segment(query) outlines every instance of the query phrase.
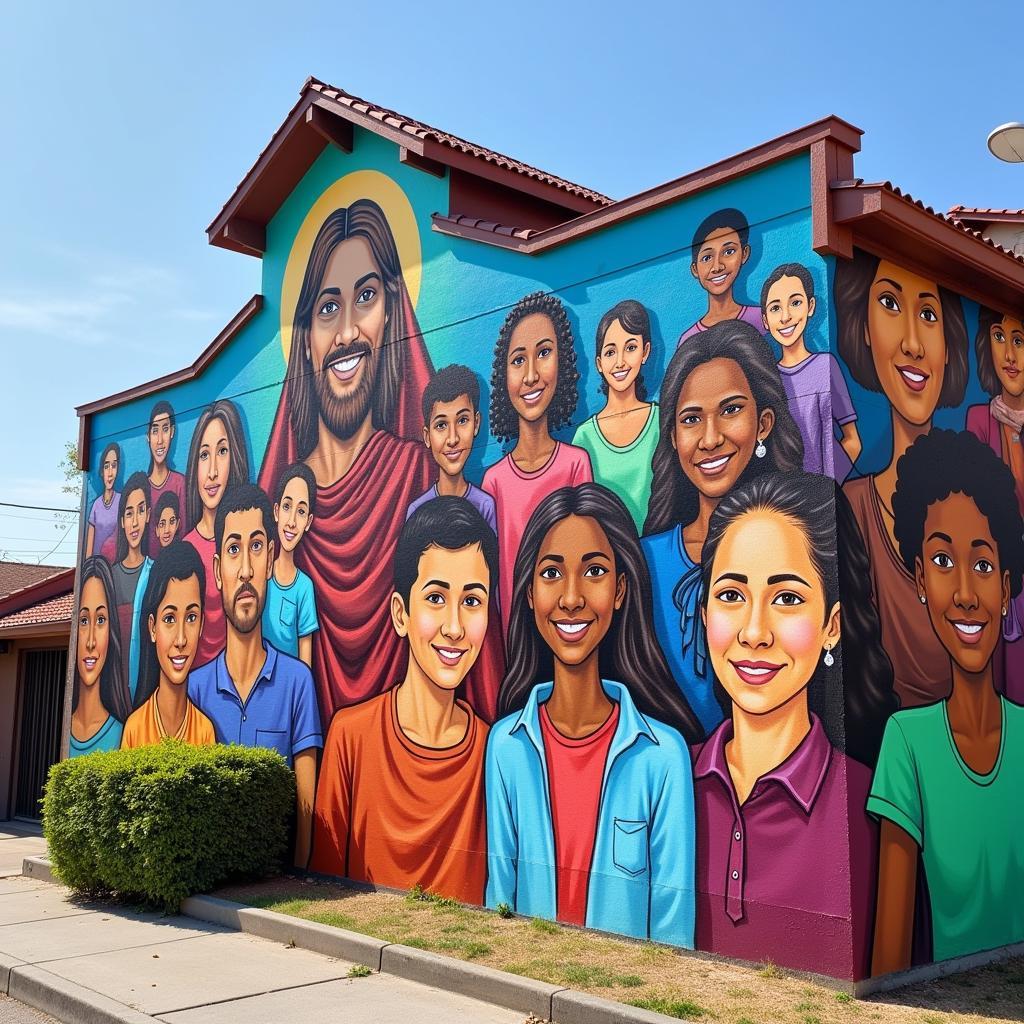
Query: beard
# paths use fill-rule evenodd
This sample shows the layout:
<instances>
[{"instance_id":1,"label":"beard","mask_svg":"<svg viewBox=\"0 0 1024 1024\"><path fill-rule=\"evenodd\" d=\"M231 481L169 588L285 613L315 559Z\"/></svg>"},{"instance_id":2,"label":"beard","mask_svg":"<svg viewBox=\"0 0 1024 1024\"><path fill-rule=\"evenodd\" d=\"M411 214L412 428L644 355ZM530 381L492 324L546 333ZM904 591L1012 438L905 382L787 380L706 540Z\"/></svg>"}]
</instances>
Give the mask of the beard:
<instances>
[{"instance_id":1,"label":"beard","mask_svg":"<svg viewBox=\"0 0 1024 1024\"><path fill-rule=\"evenodd\" d=\"M365 341L356 341L343 348L331 350L325 357L321 369L316 373L315 384L320 417L329 431L341 440L351 439L363 424L371 410L376 382L376 370L377 358L371 346ZM329 376L330 366L364 352L364 365L359 383L355 391L343 397L338 396L333 390Z\"/></svg>"},{"instance_id":2,"label":"beard","mask_svg":"<svg viewBox=\"0 0 1024 1024\"><path fill-rule=\"evenodd\" d=\"M245 582L238 587L229 605L225 605L224 609L225 615L235 630L240 634L246 635L252 632L260 622L265 601L265 594L261 596L251 583ZM250 596L256 598L252 612L244 612L238 609L238 601L243 596Z\"/></svg>"}]
</instances>

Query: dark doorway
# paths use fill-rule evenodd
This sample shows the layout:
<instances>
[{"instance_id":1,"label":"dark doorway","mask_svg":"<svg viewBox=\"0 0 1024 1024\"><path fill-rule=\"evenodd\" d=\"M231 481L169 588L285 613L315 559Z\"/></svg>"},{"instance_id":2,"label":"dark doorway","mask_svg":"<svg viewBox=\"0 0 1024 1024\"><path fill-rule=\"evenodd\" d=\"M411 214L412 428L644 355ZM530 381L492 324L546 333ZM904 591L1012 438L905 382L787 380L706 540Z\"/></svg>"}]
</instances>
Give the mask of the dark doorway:
<instances>
[{"instance_id":1,"label":"dark doorway","mask_svg":"<svg viewBox=\"0 0 1024 1024\"><path fill-rule=\"evenodd\" d=\"M67 663L67 649L25 651L23 661L18 737L14 809L14 816L36 820L42 816L40 802L49 767L60 759L60 745Z\"/></svg>"}]
</instances>

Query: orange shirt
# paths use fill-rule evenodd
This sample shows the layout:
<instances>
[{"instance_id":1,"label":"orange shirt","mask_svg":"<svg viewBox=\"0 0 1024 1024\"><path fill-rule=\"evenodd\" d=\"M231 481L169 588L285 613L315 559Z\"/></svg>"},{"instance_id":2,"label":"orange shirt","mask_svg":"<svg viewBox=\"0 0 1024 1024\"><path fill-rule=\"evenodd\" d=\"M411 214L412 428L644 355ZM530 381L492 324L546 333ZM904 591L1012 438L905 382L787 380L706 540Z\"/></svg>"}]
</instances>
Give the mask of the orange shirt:
<instances>
[{"instance_id":1,"label":"orange shirt","mask_svg":"<svg viewBox=\"0 0 1024 1024\"><path fill-rule=\"evenodd\" d=\"M124 726L121 749L129 749L158 743L165 738L174 738L196 746L212 745L216 742L214 728L209 718L196 708L191 701L187 701L185 714L181 726L172 737L166 731L161 720L157 703L157 690L129 716Z\"/></svg>"},{"instance_id":2,"label":"orange shirt","mask_svg":"<svg viewBox=\"0 0 1024 1024\"><path fill-rule=\"evenodd\" d=\"M409 740L399 728L395 697L396 687L379 696L336 713L326 740L316 800L311 870L404 890L419 885L432 892L472 904L482 904L486 877L486 828L483 773L487 726L462 700L458 705L470 716L465 738L453 747L437 749L423 747Z\"/></svg>"}]
</instances>

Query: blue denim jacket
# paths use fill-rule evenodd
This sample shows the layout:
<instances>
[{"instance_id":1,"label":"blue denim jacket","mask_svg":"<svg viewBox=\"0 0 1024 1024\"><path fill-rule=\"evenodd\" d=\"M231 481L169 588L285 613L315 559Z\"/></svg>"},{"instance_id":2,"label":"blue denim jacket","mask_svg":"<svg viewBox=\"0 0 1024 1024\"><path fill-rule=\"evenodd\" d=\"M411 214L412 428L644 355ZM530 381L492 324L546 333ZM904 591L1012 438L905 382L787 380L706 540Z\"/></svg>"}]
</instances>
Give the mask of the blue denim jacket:
<instances>
[{"instance_id":1,"label":"blue denim jacket","mask_svg":"<svg viewBox=\"0 0 1024 1024\"><path fill-rule=\"evenodd\" d=\"M691 948L694 941L695 824L691 761L685 741L676 730L639 713L624 685L603 680L605 694L619 705L619 717L605 767L588 891L586 926ZM553 825L539 708L551 695L553 683L535 686L524 709L497 722L490 731L486 754L486 790L489 869L485 900L492 909L504 901L524 915L556 918L556 881Z\"/></svg>"}]
</instances>

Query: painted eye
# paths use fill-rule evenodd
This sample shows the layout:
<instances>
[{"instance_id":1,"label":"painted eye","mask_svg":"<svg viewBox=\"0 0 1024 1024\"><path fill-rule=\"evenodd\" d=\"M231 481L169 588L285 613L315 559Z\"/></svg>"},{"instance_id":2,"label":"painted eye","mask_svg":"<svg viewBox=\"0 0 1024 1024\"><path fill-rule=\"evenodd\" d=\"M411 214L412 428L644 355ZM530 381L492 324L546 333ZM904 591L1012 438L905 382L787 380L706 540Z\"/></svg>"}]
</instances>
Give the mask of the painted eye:
<instances>
[{"instance_id":1,"label":"painted eye","mask_svg":"<svg viewBox=\"0 0 1024 1024\"><path fill-rule=\"evenodd\" d=\"M890 293L886 292L879 296L878 301L887 311L897 313L902 310L896 298Z\"/></svg>"},{"instance_id":2,"label":"painted eye","mask_svg":"<svg viewBox=\"0 0 1024 1024\"><path fill-rule=\"evenodd\" d=\"M466 607L475 608L482 606L483 603L479 597L474 595L469 595L464 599L463 603Z\"/></svg>"},{"instance_id":3,"label":"painted eye","mask_svg":"<svg viewBox=\"0 0 1024 1024\"><path fill-rule=\"evenodd\" d=\"M742 411L743 409L742 405L735 403L731 403L723 408L722 414L726 416L733 416Z\"/></svg>"},{"instance_id":4,"label":"painted eye","mask_svg":"<svg viewBox=\"0 0 1024 1024\"><path fill-rule=\"evenodd\" d=\"M724 603L736 604L744 602L744 598L741 592L734 588L727 588L716 595L717 600Z\"/></svg>"},{"instance_id":5,"label":"painted eye","mask_svg":"<svg viewBox=\"0 0 1024 1024\"><path fill-rule=\"evenodd\" d=\"M701 419L698 414L688 414L680 418L680 424L687 426L694 426L700 423Z\"/></svg>"},{"instance_id":6,"label":"painted eye","mask_svg":"<svg viewBox=\"0 0 1024 1024\"><path fill-rule=\"evenodd\" d=\"M608 574L609 571L607 567L597 564L593 564L588 567L583 574L585 578L600 578Z\"/></svg>"},{"instance_id":7,"label":"painted eye","mask_svg":"<svg viewBox=\"0 0 1024 1024\"><path fill-rule=\"evenodd\" d=\"M774 302L769 305L768 310L769 313L777 315L781 312L781 303Z\"/></svg>"},{"instance_id":8,"label":"painted eye","mask_svg":"<svg viewBox=\"0 0 1024 1024\"><path fill-rule=\"evenodd\" d=\"M96 626L107 625L107 618L105 614L99 613L96 619Z\"/></svg>"},{"instance_id":9,"label":"painted eye","mask_svg":"<svg viewBox=\"0 0 1024 1024\"><path fill-rule=\"evenodd\" d=\"M448 423L443 420L438 420L435 424L435 430L439 433L446 433L448 429Z\"/></svg>"},{"instance_id":10,"label":"painted eye","mask_svg":"<svg viewBox=\"0 0 1024 1024\"><path fill-rule=\"evenodd\" d=\"M1024 347L1024 336L1019 335L1015 334L1012 338L1013 345L1017 348Z\"/></svg>"},{"instance_id":11,"label":"painted eye","mask_svg":"<svg viewBox=\"0 0 1024 1024\"><path fill-rule=\"evenodd\" d=\"M332 316L340 310L340 304L332 300L328 300L319 308L319 315L326 316Z\"/></svg>"},{"instance_id":12,"label":"painted eye","mask_svg":"<svg viewBox=\"0 0 1024 1024\"><path fill-rule=\"evenodd\" d=\"M937 323L939 318L935 311L925 305L919 314L921 319L929 323Z\"/></svg>"},{"instance_id":13,"label":"painted eye","mask_svg":"<svg viewBox=\"0 0 1024 1024\"><path fill-rule=\"evenodd\" d=\"M191 611L187 613L185 621L189 624L193 624L197 622L199 618L198 613L194 611Z\"/></svg>"},{"instance_id":14,"label":"painted eye","mask_svg":"<svg viewBox=\"0 0 1024 1024\"><path fill-rule=\"evenodd\" d=\"M701 263L705 263L709 262L712 258L711 254L704 253L699 258Z\"/></svg>"},{"instance_id":15,"label":"painted eye","mask_svg":"<svg viewBox=\"0 0 1024 1024\"><path fill-rule=\"evenodd\" d=\"M209 453L206 449L200 452L199 457L200 461L207 461L209 457Z\"/></svg>"},{"instance_id":16,"label":"painted eye","mask_svg":"<svg viewBox=\"0 0 1024 1024\"><path fill-rule=\"evenodd\" d=\"M805 600L799 595L792 592L786 591L780 593L773 599L772 604L787 607L796 607L805 603Z\"/></svg>"},{"instance_id":17,"label":"painted eye","mask_svg":"<svg viewBox=\"0 0 1024 1024\"><path fill-rule=\"evenodd\" d=\"M260 553L263 549L264 545L262 540L254 540L250 546L250 550L254 553Z\"/></svg>"},{"instance_id":18,"label":"painted eye","mask_svg":"<svg viewBox=\"0 0 1024 1024\"><path fill-rule=\"evenodd\" d=\"M87 615L80 618L80 628L87 628L89 624Z\"/></svg>"},{"instance_id":19,"label":"painted eye","mask_svg":"<svg viewBox=\"0 0 1024 1024\"><path fill-rule=\"evenodd\" d=\"M226 444L222 445L218 448L217 455L222 458L227 456L229 453L229 449Z\"/></svg>"},{"instance_id":20,"label":"painted eye","mask_svg":"<svg viewBox=\"0 0 1024 1024\"><path fill-rule=\"evenodd\" d=\"M240 549L238 543L230 543L227 550L228 555L232 557L236 557L239 553Z\"/></svg>"},{"instance_id":21,"label":"painted eye","mask_svg":"<svg viewBox=\"0 0 1024 1024\"><path fill-rule=\"evenodd\" d=\"M795 308L799 309L803 304L803 300L798 298L792 300L791 305Z\"/></svg>"},{"instance_id":22,"label":"painted eye","mask_svg":"<svg viewBox=\"0 0 1024 1024\"><path fill-rule=\"evenodd\" d=\"M937 566L943 569L950 569L954 567L953 559L945 552L938 552L932 557L931 561Z\"/></svg>"},{"instance_id":23,"label":"painted eye","mask_svg":"<svg viewBox=\"0 0 1024 1024\"><path fill-rule=\"evenodd\" d=\"M512 357L510 362L513 367L521 367L525 362L525 357L520 354Z\"/></svg>"},{"instance_id":24,"label":"painted eye","mask_svg":"<svg viewBox=\"0 0 1024 1024\"><path fill-rule=\"evenodd\" d=\"M1005 337L1002 331L997 329L993 333L993 337L995 341L1001 344L1005 342Z\"/></svg>"},{"instance_id":25,"label":"painted eye","mask_svg":"<svg viewBox=\"0 0 1024 1024\"><path fill-rule=\"evenodd\" d=\"M727 246L723 251L723 256L730 257L736 254L737 250L734 246Z\"/></svg>"},{"instance_id":26,"label":"painted eye","mask_svg":"<svg viewBox=\"0 0 1024 1024\"><path fill-rule=\"evenodd\" d=\"M994 566L989 560L982 558L977 561L974 567L975 571L985 575L991 574L994 570Z\"/></svg>"},{"instance_id":27,"label":"painted eye","mask_svg":"<svg viewBox=\"0 0 1024 1024\"><path fill-rule=\"evenodd\" d=\"M629 342L626 347L626 351L631 353L638 351L639 347L638 344L634 342Z\"/></svg>"},{"instance_id":28,"label":"painted eye","mask_svg":"<svg viewBox=\"0 0 1024 1024\"><path fill-rule=\"evenodd\" d=\"M163 616L162 620L164 624L169 626L174 624L175 620L173 613L168 612Z\"/></svg>"},{"instance_id":29,"label":"painted eye","mask_svg":"<svg viewBox=\"0 0 1024 1024\"><path fill-rule=\"evenodd\" d=\"M609 359L613 359L615 355L615 349L612 347L608 347L602 354L603 358Z\"/></svg>"},{"instance_id":30,"label":"painted eye","mask_svg":"<svg viewBox=\"0 0 1024 1024\"><path fill-rule=\"evenodd\" d=\"M539 578L550 581L560 579L561 575L560 571L554 566L547 566L539 572Z\"/></svg>"},{"instance_id":31,"label":"painted eye","mask_svg":"<svg viewBox=\"0 0 1024 1024\"><path fill-rule=\"evenodd\" d=\"M537 354L539 359L546 359L551 355L553 351L552 347L548 346L544 346L539 350Z\"/></svg>"},{"instance_id":32,"label":"painted eye","mask_svg":"<svg viewBox=\"0 0 1024 1024\"><path fill-rule=\"evenodd\" d=\"M357 305L365 305L372 301L377 296L377 290L371 287L365 287L359 294L356 299Z\"/></svg>"},{"instance_id":33,"label":"painted eye","mask_svg":"<svg viewBox=\"0 0 1024 1024\"><path fill-rule=\"evenodd\" d=\"M432 592L427 594L425 598L426 602L436 607L442 607L446 604L444 595L438 592Z\"/></svg>"},{"instance_id":34,"label":"painted eye","mask_svg":"<svg viewBox=\"0 0 1024 1024\"><path fill-rule=\"evenodd\" d=\"M296 513L297 517L305 518L308 514L306 509L302 508L299 508Z\"/></svg>"}]
</instances>

